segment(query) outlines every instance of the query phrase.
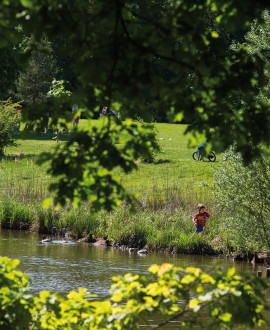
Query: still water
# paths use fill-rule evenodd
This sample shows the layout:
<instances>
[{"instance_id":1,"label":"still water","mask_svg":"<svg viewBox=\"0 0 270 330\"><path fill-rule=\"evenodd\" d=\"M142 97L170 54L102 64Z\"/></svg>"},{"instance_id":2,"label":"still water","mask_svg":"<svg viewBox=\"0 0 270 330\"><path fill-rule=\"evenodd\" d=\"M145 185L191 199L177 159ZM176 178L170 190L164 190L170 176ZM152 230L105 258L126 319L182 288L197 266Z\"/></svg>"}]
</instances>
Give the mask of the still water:
<instances>
[{"instance_id":1,"label":"still water","mask_svg":"<svg viewBox=\"0 0 270 330\"><path fill-rule=\"evenodd\" d=\"M80 287L86 288L92 293L97 295L101 299L108 298L111 281L112 276L122 275L128 272L140 274L146 273L149 266L153 264L172 263L176 266L186 267L189 266L198 267L210 273L216 266L224 269L235 267L238 272L250 272L264 269L262 265L253 265L247 262L236 262L219 257L182 255L175 255L159 253L150 253L146 255L140 255L136 253L130 253L121 249L101 247L93 247L86 243L77 243L63 244L57 238L55 243L41 243L41 236L36 234L20 231L14 231L0 230L0 255L15 259L19 259L22 263L17 267L31 277L31 283L30 290L32 294L36 294L42 290L47 290L64 295L72 290L76 290Z\"/></svg>"}]
</instances>

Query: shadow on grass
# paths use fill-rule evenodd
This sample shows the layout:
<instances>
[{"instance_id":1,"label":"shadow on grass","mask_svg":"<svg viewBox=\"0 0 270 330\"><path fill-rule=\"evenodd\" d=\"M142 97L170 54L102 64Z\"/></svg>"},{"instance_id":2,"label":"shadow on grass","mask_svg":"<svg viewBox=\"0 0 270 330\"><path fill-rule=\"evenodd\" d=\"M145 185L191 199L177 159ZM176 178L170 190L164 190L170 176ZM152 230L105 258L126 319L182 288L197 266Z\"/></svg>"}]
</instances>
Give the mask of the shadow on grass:
<instances>
[{"instance_id":1,"label":"shadow on grass","mask_svg":"<svg viewBox=\"0 0 270 330\"><path fill-rule=\"evenodd\" d=\"M7 161L14 161L15 157L16 158L20 160L24 160L22 159L28 160L32 160L37 157L37 154L29 154L23 155L25 154L20 154L20 156L17 152L17 154L11 154L5 155L3 159Z\"/></svg>"},{"instance_id":2,"label":"shadow on grass","mask_svg":"<svg viewBox=\"0 0 270 330\"><path fill-rule=\"evenodd\" d=\"M217 160L214 162L207 159L206 159L202 162L215 164L220 162L221 161ZM195 162L198 162L194 160L192 160ZM200 160L199 162L201 162Z\"/></svg>"},{"instance_id":3,"label":"shadow on grass","mask_svg":"<svg viewBox=\"0 0 270 330\"><path fill-rule=\"evenodd\" d=\"M167 163L171 163L171 161L167 159L160 159L158 160L153 162L154 165L157 165Z\"/></svg>"},{"instance_id":4,"label":"shadow on grass","mask_svg":"<svg viewBox=\"0 0 270 330\"><path fill-rule=\"evenodd\" d=\"M37 133L33 132L25 133L27 132L23 132L19 134L14 134L13 137L16 140L22 139L27 140L44 140L44 141L48 140L52 140L52 141L56 140L57 136L57 134L51 133ZM58 140L61 141L66 141L70 140L70 134L58 134Z\"/></svg>"}]
</instances>

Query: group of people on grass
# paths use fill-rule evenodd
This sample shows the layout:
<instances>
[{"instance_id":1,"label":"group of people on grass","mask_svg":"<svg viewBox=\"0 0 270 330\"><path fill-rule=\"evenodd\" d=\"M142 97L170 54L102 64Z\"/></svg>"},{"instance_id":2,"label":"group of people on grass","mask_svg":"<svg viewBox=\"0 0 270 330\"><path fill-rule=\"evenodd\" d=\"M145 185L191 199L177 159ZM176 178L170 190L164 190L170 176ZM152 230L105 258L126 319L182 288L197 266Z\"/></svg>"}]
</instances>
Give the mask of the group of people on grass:
<instances>
[{"instance_id":1,"label":"group of people on grass","mask_svg":"<svg viewBox=\"0 0 270 330\"><path fill-rule=\"evenodd\" d=\"M47 111L43 117L43 129L44 133L48 133L49 131L49 121L50 113L48 112ZM100 117L105 116L113 115L115 116L119 116L119 113L113 110L109 111L108 111L107 107L102 107L100 114ZM76 126L78 126L80 118L81 118L80 115L76 115L73 120L73 127ZM72 113L75 114L78 110L79 109L78 105L74 104L72 107ZM16 110L16 115L19 116L20 116L21 107L17 107ZM20 130L20 125L19 125L15 127L15 132L19 132ZM31 125L32 123L34 121L31 121Z\"/></svg>"},{"instance_id":2,"label":"group of people on grass","mask_svg":"<svg viewBox=\"0 0 270 330\"><path fill-rule=\"evenodd\" d=\"M104 116L108 116L112 115L115 116L119 116L119 113L113 110L108 111L108 108L106 107L102 107L100 114L100 117Z\"/></svg>"},{"instance_id":3,"label":"group of people on grass","mask_svg":"<svg viewBox=\"0 0 270 330\"><path fill-rule=\"evenodd\" d=\"M47 111L43 117L43 125L44 133L48 133L49 131L49 126L48 128L49 123L49 119L50 115ZM80 115L78 115L74 118L73 123L73 127L76 126L78 126L80 118ZM73 105L72 109L72 113L73 113L78 110L78 106L77 105Z\"/></svg>"}]
</instances>

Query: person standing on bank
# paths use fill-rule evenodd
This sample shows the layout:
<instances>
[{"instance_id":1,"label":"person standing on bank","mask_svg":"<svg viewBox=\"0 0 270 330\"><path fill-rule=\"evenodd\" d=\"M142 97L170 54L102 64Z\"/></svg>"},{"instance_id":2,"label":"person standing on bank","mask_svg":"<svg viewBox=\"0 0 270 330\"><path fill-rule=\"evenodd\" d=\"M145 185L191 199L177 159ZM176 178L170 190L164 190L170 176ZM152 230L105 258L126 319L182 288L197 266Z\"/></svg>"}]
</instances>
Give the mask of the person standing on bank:
<instances>
[{"instance_id":1,"label":"person standing on bank","mask_svg":"<svg viewBox=\"0 0 270 330\"><path fill-rule=\"evenodd\" d=\"M198 207L198 213L195 214L193 220L193 222L196 227L195 233L198 233L203 232L203 228L206 224L206 221L209 220L210 216L210 214L205 211L205 207L203 204L199 204Z\"/></svg>"}]
</instances>

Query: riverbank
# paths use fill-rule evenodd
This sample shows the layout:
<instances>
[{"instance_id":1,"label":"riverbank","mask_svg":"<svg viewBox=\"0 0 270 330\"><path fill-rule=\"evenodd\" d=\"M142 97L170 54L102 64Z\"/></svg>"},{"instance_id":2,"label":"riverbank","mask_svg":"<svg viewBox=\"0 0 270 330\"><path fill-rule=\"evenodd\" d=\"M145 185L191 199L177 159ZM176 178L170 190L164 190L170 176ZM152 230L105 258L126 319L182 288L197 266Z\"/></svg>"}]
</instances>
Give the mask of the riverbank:
<instances>
[{"instance_id":1,"label":"riverbank","mask_svg":"<svg viewBox=\"0 0 270 330\"><path fill-rule=\"evenodd\" d=\"M171 198L158 204L145 200L138 205L135 212L131 210L129 206L123 204L115 211L110 213L103 211L94 214L90 210L89 205L83 204L80 208L44 209L39 203L26 205L6 198L0 202L0 226L4 229L25 230L58 237L63 236L63 228L70 233L70 238L76 241L91 233L94 238L107 237L113 247L125 249L132 248L176 254L185 254L224 255L236 260L245 260L263 262L267 260L258 258L258 253L251 249L238 249L228 244L221 234L217 235L217 214L211 213L211 220L205 228L205 233L193 235L194 231L194 226L191 220L193 209L190 204L186 208L180 205L180 199L175 199L173 203ZM208 203L214 211L213 201L209 198Z\"/></svg>"},{"instance_id":2,"label":"riverbank","mask_svg":"<svg viewBox=\"0 0 270 330\"><path fill-rule=\"evenodd\" d=\"M163 196L158 196L153 200L150 195L134 204L135 210L132 210L130 206L123 204L116 210L112 212L101 211L97 213L92 212L89 204L85 203L78 208L44 209L41 203L32 203L28 204L7 198L2 199L0 203L0 223L1 227L7 229L28 230L45 234L52 234L56 233L60 234L63 228L73 233L75 239L79 239L91 233L98 237L107 237L120 246L124 245L130 247L142 248L146 247L152 250L167 250L172 252L179 253L201 252L210 243L212 220L208 225L206 230L207 234L203 236L197 235L192 236L195 228L192 222L192 215L196 209L197 195L189 189L182 188L182 193L174 191L167 191L166 198ZM209 198L208 204L212 209L212 202ZM189 196L183 196L184 192L189 192ZM213 214L212 218L214 223L215 215Z\"/></svg>"}]
</instances>

